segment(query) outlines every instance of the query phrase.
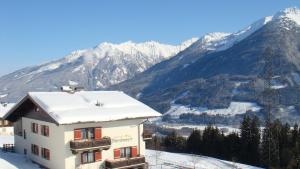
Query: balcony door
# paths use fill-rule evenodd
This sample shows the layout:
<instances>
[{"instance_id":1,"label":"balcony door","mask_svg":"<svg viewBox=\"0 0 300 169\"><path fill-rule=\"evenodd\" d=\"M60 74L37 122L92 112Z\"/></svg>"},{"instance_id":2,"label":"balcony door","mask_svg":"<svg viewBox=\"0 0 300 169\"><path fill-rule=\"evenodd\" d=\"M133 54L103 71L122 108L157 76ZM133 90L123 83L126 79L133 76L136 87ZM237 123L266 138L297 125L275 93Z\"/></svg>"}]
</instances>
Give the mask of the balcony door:
<instances>
[{"instance_id":1,"label":"balcony door","mask_svg":"<svg viewBox=\"0 0 300 169\"><path fill-rule=\"evenodd\" d=\"M89 139L94 139L94 128L83 128L85 129L81 129L81 138L82 140Z\"/></svg>"}]
</instances>

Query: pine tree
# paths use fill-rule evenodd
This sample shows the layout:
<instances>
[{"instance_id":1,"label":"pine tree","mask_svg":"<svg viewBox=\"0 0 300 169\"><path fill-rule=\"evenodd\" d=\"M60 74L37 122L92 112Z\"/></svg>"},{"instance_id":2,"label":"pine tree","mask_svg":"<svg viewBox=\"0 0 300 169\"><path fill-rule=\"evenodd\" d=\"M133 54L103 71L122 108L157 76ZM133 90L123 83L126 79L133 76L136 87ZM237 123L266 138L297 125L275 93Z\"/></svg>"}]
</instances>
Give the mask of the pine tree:
<instances>
[{"instance_id":1,"label":"pine tree","mask_svg":"<svg viewBox=\"0 0 300 169\"><path fill-rule=\"evenodd\" d=\"M268 168L279 167L279 147L278 138L276 137L277 133L277 128L274 124L270 122L269 118L267 118L263 134L262 143L262 147L261 158L263 166Z\"/></svg>"},{"instance_id":2,"label":"pine tree","mask_svg":"<svg viewBox=\"0 0 300 169\"><path fill-rule=\"evenodd\" d=\"M246 115L247 116L244 116L243 120L240 127L241 134L241 138L240 139L242 144L241 145L241 149L240 158L241 162L249 164L249 159L250 155L248 154L249 152L251 138L251 134L250 125L251 121L250 117Z\"/></svg>"},{"instance_id":3,"label":"pine tree","mask_svg":"<svg viewBox=\"0 0 300 169\"><path fill-rule=\"evenodd\" d=\"M299 135L298 137L299 133L298 132L298 126L295 122L292 132L292 142L291 140L292 147L295 147L297 143Z\"/></svg>"},{"instance_id":4,"label":"pine tree","mask_svg":"<svg viewBox=\"0 0 300 169\"><path fill-rule=\"evenodd\" d=\"M251 119L248 115L244 116L244 117L240 127L241 133L241 139L240 137L241 143L241 151L240 158L241 162L248 164L257 165L259 164L259 153L260 135L259 122L258 118L255 116Z\"/></svg>"},{"instance_id":5,"label":"pine tree","mask_svg":"<svg viewBox=\"0 0 300 169\"><path fill-rule=\"evenodd\" d=\"M176 142L177 134L175 130L173 130L164 140L164 145L166 146L167 150L171 151L175 151L176 149Z\"/></svg>"},{"instance_id":6,"label":"pine tree","mask_svg":"<svg viewBox=\"0 0 300 169\"><path fill-rule=\"evenodd\" d=\"M199 130L195 129L195 131L194 129L188 138L187 141L187 150L188 152L198 154L200 150L201 138L201 134Z\"/></svg>"},{"instance_id":7,"label":"pine tree","mask_svg":"<svg viewBox=\"0 0 300 169\"><path fill-rule=\"evenodd\" d=\"M253 165L259 165L260 161L260 141L261 137L259 125L259 120L257 116L254 116L251 121L250 128L250 140L249 151L251 155L250 156L249 163Z\"/></svg>"},{"instance_id":8,"label":"pine tree","mask_svg":"<svg viewBox=\"0 0 300 169\"><path fill-rule=\"evenodd\" d=\"M241 145L240 138L238 133L231 133L224 137L224 142L222 144L225 149L224 148L223 156L225 160L233 161L234 162L238 161L240 153L241 147L240 149Z\"/></svg>"}]
</instances>

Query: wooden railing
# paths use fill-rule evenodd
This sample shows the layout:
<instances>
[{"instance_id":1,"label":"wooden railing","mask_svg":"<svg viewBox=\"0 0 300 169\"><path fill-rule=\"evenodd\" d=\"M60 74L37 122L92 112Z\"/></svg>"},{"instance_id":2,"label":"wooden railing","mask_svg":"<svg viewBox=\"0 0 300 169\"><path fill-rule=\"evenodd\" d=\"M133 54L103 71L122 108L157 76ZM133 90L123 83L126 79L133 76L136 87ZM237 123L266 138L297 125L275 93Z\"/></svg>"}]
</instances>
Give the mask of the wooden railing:
<instances>
[{"instance_id":1,"label":"wooden railing","mask_svg":"<svg viewBox=\"0 0 300 169\"><path fill-rule=\"evenodd\" d=\"M125 167L133 168L138 167L145 168L146 164L145 158L144 156L140 156L138 157L134 157L126 159L107 160L105 162L105 167L109 169L118 168L127 168Z\"/></svg>"},{"instance_id":2,"label":"wooden railing","mask_svg":"<svg viewBox=\"0 0 300 169\"><path fill-rule=\"evenodd\" d=\"M7 152L14 152L14 144L3 144L2 151Z\"/></svg>"},{"instance_id":3,"label":"wooden railing","mask_svg":"<svg viewBox=\"0 0 300 169\"><path fill-rule=\"evenodd\" d=\"M71 149L77 151L75 150L86 149L91 149L96 148L94 149L99 148L108 149L111 145L111 139L108 137L104 137L98 140L79 140L71 141L70 143L70 147Z\"/></svg>"}]
</instances>

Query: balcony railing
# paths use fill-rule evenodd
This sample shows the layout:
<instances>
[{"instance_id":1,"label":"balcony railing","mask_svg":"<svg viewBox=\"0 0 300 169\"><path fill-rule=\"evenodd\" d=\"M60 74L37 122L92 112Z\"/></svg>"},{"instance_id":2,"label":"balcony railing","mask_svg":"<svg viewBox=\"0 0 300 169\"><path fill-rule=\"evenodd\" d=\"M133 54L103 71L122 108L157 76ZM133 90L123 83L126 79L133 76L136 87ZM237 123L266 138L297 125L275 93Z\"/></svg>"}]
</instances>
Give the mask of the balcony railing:
<instances>
[{"instance_id":1,"label":"balcony railing","mask_svg":"<svg viewBox=\"0 0 300 169\"><path fill-rule=\"evenodd\" d=\"M143 156L138 156L140 157L136 157L125 159L110 160L106 160L105 163L105 167L108 169L115 169L120 168L124 169L129 168L146 168L146 164L145 157Z\"/></svg>"},{"instance_id":2,"label":"balcony railing","mask_svg":"<svg viewBox=\"0 0 300 169\"><path fill-rule=\"evenodd\" d=\"M142 135L143 139L146 140L152 139L153 132L152 134L150 131L144 130L143 134Z\"/></svg>"},{"instance_id":3,"label":"balcony railing","mask_svg":"<svg viewBox=\"0 0 300 169\"><path fill-rule=\"evenodd\" d=\"M111 139L108 137L104 137L98 140L79 140L71 141L70 143L70 147L73 152L74 150L74 153L77 153L78 151L90 149L109 149L111 145Z\"/></svg>"}]
</instances>

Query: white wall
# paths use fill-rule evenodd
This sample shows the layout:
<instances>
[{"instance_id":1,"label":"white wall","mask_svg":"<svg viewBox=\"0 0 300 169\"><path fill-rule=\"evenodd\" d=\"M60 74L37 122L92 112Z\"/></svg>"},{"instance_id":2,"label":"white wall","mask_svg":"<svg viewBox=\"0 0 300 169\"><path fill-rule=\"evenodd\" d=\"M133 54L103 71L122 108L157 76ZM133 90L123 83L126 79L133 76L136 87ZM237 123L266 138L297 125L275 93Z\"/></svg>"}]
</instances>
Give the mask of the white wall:
<instances>
[{"instance_id":1,"label":"white wall","mask_svg":"<svg viewBox=\"0 0 300 169\"><path fill-rule=\"evenodd\" d=\"M0 127L0 135L1 135L4 136L2 135L7 136L13 136L14 134L13 127Z\"/></svg>"},{"instance_id":2,"label":"white wall","mask_svg":"<svg viewBox=\"0 0 300 169\"><path fill-rule=\"evenodd\" d=\"M63 134L64 134L62 126L58 126L55 124L42 121L38 120L29 119L29 118L22 117L22 125L23 131L25 128L26 134L26 139L20 136L15 135L15 141L16 151L23 154L25 147L27 150L27 157L36 162L42 165L52 169L64 169L65 166L63 153L65 150L65 146L62 138L64 137ZM41 157L41 149L42 147L50 150L50 160L47 160ZM49 137L41 135L41 125L45 125L49 126ZM31 153L31 144L34 144L39 146L39 156L35 155ZM31 130L31 123L35 122L39 125L39 129L38 133L33 133Z\"/></svg>"},{"instance_id":3,"label":"white wall","mask_svg":"<svg viewBox=\"0 0 300 169\"><path fill-rule=\"evenodd\" d=\"M110 122L94 123L77 124L67 125L64 126L65 134L66 156L66 169L72 169L76 168L85 169L99 168L103 163L107 159L114 159L114 154L113 150L116 148L138 146L138 137L140 137L140 154L144 156L145 150L145 143L143 140L142 135L143 129L143 125L140 125L140 134L138 134L138 125L144 120L138 119L134 120L126 120ZM80 162L80 153L73 155L70 150L69 143L74 137L74 129L79 128L85 128L88 127L102 127L102 136L109 136L112 140L112 144L110 150L102 150L102 161L94 163L87 164L81 165Z\"/></svg>"},{"instance_id":4,"label":"white wall","mask_svg":"<svg viewBox=\"0 0 300 169\"><path fill-rule=\"evenodd\" d=\"M27 150L27 156L31 159L36 162L52 169L98 169L103 164L106 159L114 159L113 149L118 148L136 146L138 147L138 151L141 155L145 155L145 143L142 138L143 126L144 125L140 125L140 133L138 133L138 124L144 121L140 119L130 120L126 120L110 122L94 123L73 124L69 125L62 125L58 126L52 123L36 120L26 118L22 117L22 128L26 130L26 138L24 141L23 137L15 135L15 139L16 151L23 154L24 148L28 149ZM80 165L81 161L80 152L76 155L72 154L70 147L70 143L74 138L74 129L81 128L86 128L88 127L102 127L102 137L109 136L112 140L112 144L110 150L102 150L102 160L98 162L88 164ZM50 150L50 160L43 159L41 156L41 147L46 148ZM41 135L41 125L45 125L49 126L49 137ZM39 157L31 153L31 144L35 144L39 146ZM33 122L39 124L39 132L35 133L31 132L31 123ZM138 141L140 138L140 148L137 146L139 145Z\"/></svg>"}]
</instances>

